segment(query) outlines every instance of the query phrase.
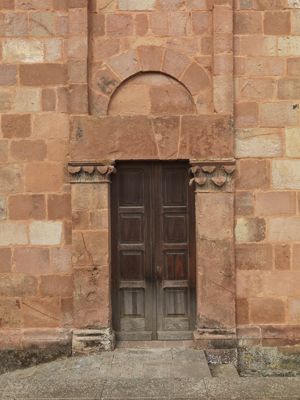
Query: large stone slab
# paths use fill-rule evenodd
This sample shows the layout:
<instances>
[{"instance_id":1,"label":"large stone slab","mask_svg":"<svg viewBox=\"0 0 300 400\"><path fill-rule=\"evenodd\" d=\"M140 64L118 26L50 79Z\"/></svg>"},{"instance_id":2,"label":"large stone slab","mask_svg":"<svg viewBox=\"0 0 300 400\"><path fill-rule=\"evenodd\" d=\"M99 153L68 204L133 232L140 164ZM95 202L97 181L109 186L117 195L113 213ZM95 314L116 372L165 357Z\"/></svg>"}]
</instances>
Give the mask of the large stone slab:
<instances>
[{"instance_id":1,"label":"large stone slab","mask_svg":"<svg viewBox=\"0 0 300 400\"><path fill-rule=\"evenodd\" d=\"M76 160L104 160L157 159L188 159L211 158L228 158L233 157L233 136L232 121L229 116L201 116L181 116L181 133L179 129L179 117L168 118L164 117L131 116L123 117L115 116L99 118L91 117L74 117L72 125L71 142L71 159Z\"/></svg>"}]
</instances>

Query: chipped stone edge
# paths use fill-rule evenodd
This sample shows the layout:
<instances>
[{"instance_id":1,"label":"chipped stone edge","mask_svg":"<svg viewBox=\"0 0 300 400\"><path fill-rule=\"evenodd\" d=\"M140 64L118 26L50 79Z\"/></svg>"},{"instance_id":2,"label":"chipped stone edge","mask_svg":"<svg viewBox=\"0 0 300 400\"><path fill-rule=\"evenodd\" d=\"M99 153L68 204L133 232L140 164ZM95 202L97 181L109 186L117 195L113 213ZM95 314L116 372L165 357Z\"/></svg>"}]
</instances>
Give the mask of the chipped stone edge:
<instances>
[{"instance_id":1,"label":"chipped stone edge","mask_svg":"<svg viewBox=\"0 0 300 400\"><path fill-rule=\"evenodd\" d=\"M77 329L73 330L72 343L72 355L94 354L105 351L113 351L115 348L116 340L114 331L110 328L105 328L101 329Z\"/></svg>"}]
</instances>

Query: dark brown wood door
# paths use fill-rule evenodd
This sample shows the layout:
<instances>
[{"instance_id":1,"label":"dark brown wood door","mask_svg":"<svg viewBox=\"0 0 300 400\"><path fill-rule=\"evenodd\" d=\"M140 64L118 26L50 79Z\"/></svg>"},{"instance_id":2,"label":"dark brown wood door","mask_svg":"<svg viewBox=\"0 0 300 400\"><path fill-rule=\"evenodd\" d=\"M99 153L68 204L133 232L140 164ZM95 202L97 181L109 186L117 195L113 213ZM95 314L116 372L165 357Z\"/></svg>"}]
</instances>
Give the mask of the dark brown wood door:
<instances>
[{"instance_id":1,"label":"dark brown wood door","mask_svg":"<svg viewBox=\"0 0 300 400\"><path fill-rule=\"evenodd\" d=\"M113 177L112 192L112 281L113 317L114 328L119 339L128 340L153 340L190 339L195 325L195 288L194 205L193 191L188 186L188 162L119 162L117 166L117 174Z\"/></svg>"}]
</instances>

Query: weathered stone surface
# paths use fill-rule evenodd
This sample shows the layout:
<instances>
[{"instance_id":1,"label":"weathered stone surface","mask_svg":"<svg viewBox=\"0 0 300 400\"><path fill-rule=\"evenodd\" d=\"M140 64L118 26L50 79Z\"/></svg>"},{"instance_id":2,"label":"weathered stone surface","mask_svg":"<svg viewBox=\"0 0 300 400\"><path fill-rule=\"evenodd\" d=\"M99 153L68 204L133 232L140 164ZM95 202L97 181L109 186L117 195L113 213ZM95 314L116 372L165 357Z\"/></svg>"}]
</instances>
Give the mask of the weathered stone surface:
<instances>
[{"instance_id":1,"label":"weathered stone surface","mask_svg":"<svg viewBox=\"0 0 300 400\"><path fill-rule=\"evenodd\" d=\"M109 284L109 270L107 265L100 268L77 270L74 275L74 320L76 328L87 328L91 326L100 328L102 327L109 326L111 318Z\"/></svg>"},{"instance_id":2,"label":"weathered stone surface","mask_svg":"<svg viewBox=\"0 0 300 400\"><path fill-rule=\"evenodd\" d=\"M299 323L300 319L300 303L299 299L290 299L288 303L289 315L290 320L294 323L297 324Z\"/></svg>"},{"instance_id":3,"label":"weathered stone surface","mask_svg":"<svg viewBox=\"0 0 300 400\"><path fill-rule=\"evenodd\" d=\"M41 111L41 88L36 88L22 87L17 90L15 99L14 110L15 112L24 113L28 113Z\"/></svg>"},{"instance_id":4,"label":"weathered stone surface","mask_svg":"<svg viewBox=\"0 0 300 400\"><path fill-rule=\"evenodd\" d=\"M279 102L271 102L269 103L265 103L261 104L260 109L260 122L263 127L275 127L296 126L298 123L298 118L299 110L297 106L295 107L293 103Z\"/></svg>"},{"instance_id":5,"label":"weathered stone surface","mask_svg":"<svg viewBox=\"0 0 300 400\"><path fill-rule=\"evenodd\" d=\"M281 270L288 270L290 269L291 257L291 249L289 244L279 244L275 246L274 263L276 269Z\"/></svg>"},{"instance_id":6,"label":"weathered stone surface","mask_svg":"<svg viewBox=\"0 0 300 400\"><path fill-rule=\"evenodd\" d=\"M238 297L257 297L257 293L261 293L266 297L274 298L287 297L297 297L298 295L297 288L299 285L300 274L298 270L286 272L286 271L275 270L271 271L260 271L259 273L251 271L245 271L237 270L237 293Z\"/></svg>"},{"instance_id":7,"label":"weathered stone surface","mask_svg":"<svg viewBox=\"0 0 300 400\"><path fill-rule=\"evenodd\" d=\"M181 138L179 150L180 158L212 158L233 157L233 134L231 122L231 118L226 116L222 117L216 117L214 118L206 116L197 117L195 116L183 116L182 119Z\"/></svg>"},{"instance_id":8,"label":"weathered stone surface","mask_svg":"<svg viewBox=\"0 0 300 400\"><path fill-rule=\"evenodd\" d=\"M131 85L129 81L128 84L124 83L115 94L112 98L109 105L109 115L149 115L151 108L151 102L149 90L145 85Z\"/></svg>"},{"instance_id":9,"label":"weathered stone surface","mask_svg":"<svg viewBox=\"0 0 300 400\"><path fill-rule=\"evenodd\" d=\"M194 100L188 91L180 84L176 80L162 74L149 72L150 73L140 74L132 77L121 85L111 99L109 106L109 115L164 115L169 116L173 115L196 114L196 109ZM126 70L120 73L128 73Z\"/></svg>"},{"instance_id":10,"label":"weathered stone surface","mask_svg":"<svg viewBox=\"0 0 300 400\"><path fill-rule=\"evenodd\" d=\"M22 302L22 315L24 322L25 327L47 328L60 326L60 317L61 311L59 298L31 298L27 299L25 298Z\"/></svg>"},{"instance_id":11,"label":"weathered stone surface","mask_svg":"<svg viewBox=\"0 0 300 400\"><path fill-rule=\"evenodd\" d=\"M235 197L235 209L236 215L237 215L245 216L253 214L254 210L254 197L253 193L249 192L236 192Z\"/></svg>"},{"instance_id":12,"label":"weathered stone surface","mask_svg":"<svg viewBox=\"0 0 300 400\"><path fill-rule=\"evenodd\" d=\"M9 215L10 219L17 220L40 219L44 219L46 214L45 209L45 197L42 195L14 195L9 197L9 201L8 205L9 211Z\"/></svg>"},{"instance_id":13,"label":"weathered stone surface","mask_svg":"<svg viewBox=\"0 0 300 400\"><path fill-rule=\"evenodd\" d=\"M17 299L11 298L13 299L5 299L5 298L1 300L0 308L1 320L1 329L12 328L21 328L23 324L23 322L21 314L20 305Z\"/></svg>"},{"instance_id":14,"label":"weathered stone surface","mask_svg":"<svg viewBox=\"0 0 300 400\"><path fill-rule=\"evenodd\" d=\"M73 280L72 276L62 275L47 275L47 276L41 276L40 292L42 296L52 296L69 297L73 295Z\"/></svg>"},{"instance_id":15,"label":"weathered stone surface","mask_svg":"<svg viewBox=\"0 0 300 400\"><path fill-rule=\"evenodd\" d=\"M0 168L0 193L13 193L21 191L23 189L22 174L22 170L20 166L18 165L10 164L8 165L1 165Z\"/></svg>"},{"instance_id":16,"label":"weathered stone surface","mask_svg":"<svg viewBox=\"0 0 300 400\"><path fill-rule=\"evenodd\" d=\"M206 284L214 283L211 287L212 292L214 289L215 285L222 287L226 290L230 291L234 291L235 282L234 279L234 250L232 242L229 240L200 240L197 249L197 258L199 261L199 267L198 269L202 276L207 278Z\"/></svg>"},{"instance_id":17,"label":"weathered stone surface","mask_svg":"<svg viewBox=\"0 0 300 400\"><path fill-rule=\"evenodd\" d=\"M48 218L52 220L58 220L66 218L67 219L71 219L71 198L70 194L65 194L57 195L59 194L55 195L49 195L48 198Z\"/></svg>"},{"instance_id":18,"label":"weathered stone surface","mask_svg":"<svg viewBox=\"0 0 300 400\"><path fill-rule=\"evenodd\" d=\"M7 216L7 211L6 198L4 197L0 197L0 221L3 220L5 220Z\"/></svg>"},{"instance_id":19,"label":"weathered stone surface","mask_svg":"<svg viewBox=\"0 0 300 400\"><path fill-rule=\"evenodd\" d=\"M40 275L50 273L50 268L49 261L50 263L49 250L46 248L16 248L14 252L15 272L22 273L32 275Z\"/></svg>"},{"instance_id":20,"label":"weathered stone surface","mask_svg":"<svg viewBox=\"0 0 300 400\"><path fill-rule=\"evenodd\" d=\"M42 37L53 36L55 33L55 26L56 22L55 15L53 12L49 12L45 11L46 12L32 13L30 15L30 35L36 37Z\"/></svg>"},{"instance_id":21,"label":"weathered stone surface","mask_svg":"<svg viewBox=\"0 0 300 400\"><path fill-rule=\"evenodd\" d=\"M45 142L40 140L19 140L17 141L12 141L10 146L11 156L17 161L43 161L46 157L47 151L47 147Z\"/></svg>"},{"instance_id":22,"label":"weathered stone surface","mask_svg":"<svg viewBox=\"0 0 300 400\"><path fill-rule=\"evenodd\" d=\"M69 119L68 115L60 113L52 113L50 114L40 114L34 116L33 127L33 135L39 138L48 139L64 139L68 138L69 134Z\"/></svg>"},{"instance_id":23,"label":"weathered stone surface","mask_svg":"<svg viewBox=\"0 0 300 400\"><path fill-rule=\"evenodd\" d=\"M98 231L76 232L73 233L73 251L72 260L74 265L79 266L104 266L108 265L108 247L109 241L108 237L108 233L105 229L105 231Z\"/></svg>"},{"instance_id":24,"label":"weathered stone surface","mask_svg":"<svg viewBox=\"0 0 300 400\"><path fill-rule=\"evenodd\" d=\"M268 161L264 160L252 160L246 159L241 161L237 164L238 168L238 177L236 180L236 185L238 189L243 189L247 190L254 189L264 189L269 187L270 183L270 173Z\"/></svg>"},{"instance_id":25,"label":"weathered stone surface","mask_svg":"<svg viewBox=\"0 0 300 400\"><path fill-rule=\"evenodd\" d=\"M236 313L237 325L245 325L249 324L249 304L247 299L243 298L237 298L236 303Z\"/></svg>"},{"instance_id":26,"label":"weathered stone surface","mask_svg":"<svg viewBox=\"0 0 300 400\"><path fill-rule=\"evenodd\" d=\"M299 41L298 41L296 36L284 36L278 38L278 54L281 56L299 56L300 54L300 46Z\"/></svg>"},{"instance_id":27,"label":"weathered stone surface","mask_svg":"<svg viewBox=\"0 0 300 400\"><path fill-rule=\"evenodd\" d=\"M0 295L4 297L11 297L30 296L34 296L37 292L37 288L38 284L37 279L31 276L20 274L16 274L12 276L7 274L2 274L0 282Z\"/></svg>"},{"instance_id":28,"label":"weathered stone surface","mask_svg":"<svg viewBox=\"0 0 300 400\"><path fill-rule=\"evenodd\" d=\"M115 345L115 340L113 331L109 328L96 330L97 329L77 330L73 331L72 347L72 351L73 355L86 354L91 354L103 351L110 351L114 349Z\"/></svg>"},{"instance_id":29,"label":"weathered stone surface","mask_svg":"<svg viewBox=\"0 0 300 400\"><path fill-rule=\"evenodd\" d=\"M272 184L274 188L281 189L300 189L300 160L274 160L272 163Z\"/></svg>"},{"instance_id":30,"label":"weathered stone surface","mask_svg":"<svg viewBox=\"0 0 300 400\"><path fill-rule=\"evenodd\" d=\"M110 59L108 64L111 69L123 80L135 74L140 71L140 68L138 56L136 51L132 50L114 57Z\"/></svg>"},{"instance_id":31,"label":"weathered stone surface","mask_svg":"<svg viewBox=\"0 0 300 400\"><path fill-rule=\"evenodd\" d=\"M59 248L54 248L50 250L51 254L51 260L53 271L57 273L71 273L72 271L72 265L71 260L72 252L70 247L61 247Z\"/></svg>"},{"instance_id":32,"label":"weathered stone surface","mask_svg":"<svg viewBox=\"0 0 300 400\"><path fill-rule=\"evenodd\" d=\"M21 223L3 222L1 223L0 224L0 245L2 246L13 245L23 245L28 244L27 228L25 224Z\"/></svg>"},{"instance_id":33,"label":"weathered stone surface","mask_svg":"<svg viewBox=\"0 0 300 400\"><path fill-rule=\"evenodd\" d=\"M111 117L107 118L102 118L74 119L71 143L71 154L73 159L131 159L133 154L140 159L152 159L157 157L157 148L155 144L152 130L151 121L145 117Z\"/></svg>"},{"instance_id":34,"label":"weathered stone surface","mask_svg":"<svg viewBox=\"0 0 300 400\"><path fill-rule=\"evenodd\" d=\"M172 159L178 157L178 144L180 132L180 121L178 117L168 117L164 118L160 118L154 119L152 121L155 140L158 146L159 158L162 159Z\"/></svg>"},{"instance_id":35,"label":"weathered stone surface","mask_svg":"<svg viewBox=\"0 0 300 400\"><path fill-rule=\"evenodd\" d=\"M286 155L289 157L300 157L300 129L298 128L288 128L285 130L286 148Z\"/></svg>"},{"instance_id":36,"label":"weathered stone surface","mask_svg":"<svg viewBox=\"0 0 300 400\"><path fill-rule=\"evenodd\" d=\"M280 299L264 298L257 298L255 299L251 299L250 304L250 318L251 322L260 324L275 323L285 323L285 308L286 306L284 301Z\"/></svg>"},{"instance_id":37,"label":"weathered stone surface","mask_svg":"<svg viewBox=\"0 0 300 400\"><path fill-rule=\"evenodd\" d=\"M58 85L66 83L67 79L67 66L63 64L35 64L31 65L20 65L20 81L22 85L31 86Z\"/></svg>"},{"instance_id":38,"label":"weathered stone surface","mask_svg":"<svg viewBox=\"0 0 300 400\"><path fill-rule=\"evenodd\" d=\"M106 21L106 29L109 36L118 37L129 36L133 34L133 16L129 14L108 14Z\"/></svg>"},{"instance_id":39,"label":"weathered stone surface","mask_svg":"<svg viewBox=\"0 0 300 400\"><path fill-rule=\"evenodd\" d=\"M141 69L145 71L158 71L161 69L164 50L162 47L158 46L142 46L138 48L138 54L140 61L141 65Z\"/></svg>"},{"instance_id":40,"label":"weathered stone surface","mask_svg":"<svg viewBox=\"0 0 300 400\"><path fill-rule=\"evenodd\" d=\"M236 268L243 270L271 270L273 266L272 246L269 244L245 244L243 245L238 245L236 248Z\"/></svg>"},{"instance_id":41,"label":"weathered stone surface","mask_svg":"<svg viewBox=\"0 0 300 400\"><path fill-rule=\"evenodd\" d=\"M257 242L261 241L265 239L266 229L266 224L264 218L238 218L235 229L235 233L236 241L240 243L245 242Z\"/></svg>"},{"instance_id":42,"label":"weathered stone surface","mask_svg":"<svg viewBox=\"0 0 300 400\"><path fill-rule=\"evenodd\" d=\"M25 172L25 184L26 190L34 193L47 192L54 192L59 191L63 183L64 176L63 165L57 163L39 162L33 162L26 165Z\"/></svg>"},{"instance_id":43,"label":"weathered stone surface","mask_svg":"<svg viewBox=\"0 0 300 400\"><path fill-rule=\"evenodd\" d=\"M255 210L257 215L267 216L270 215L291 215L296 213L296 202L295 193L287 191L285 192L280 192L263 192L257 193L256 197L256 201Z\"/></svg>"},{"instance_id":44,"label":"weathered stone surface","mask_svg":"<svg viewBox=\"0 0 300 400\"><path fill-rule=\"evenodd\" d=\"M29 235L31 244L40 245L57 245L61 243L62 235L62 223L60 222L36 221L31 223L29 227Z\"/></svg>"},{"instance_id":45,"label":"weathered stone surface","mask_svg":"<svg viewBox=\"0 0 300 400\"><path fill-rule=\"evenodd\" d=\"M154 8L156 0L119 0L118 3L119 9L122 10L126 11L133 10L151 10Z\"/></svg>"},{"instance_id":46,"label":"weathered stone surface","mask_svg":"<svg viewBox=\"0 0 300 400\"><path fill-rule=\"evenodd\" d=\"M292 265L294 270L300 270L300 245L298 244L294 244L293 248L293 252Z\"/></svg>"},{"instance_id":47,"label":"weathered stone surface","mask_svg":"<svg viewBox=\"0 0 300 400\"><path fill-rule=\"evenodd\" d=\"M282 155L282 141L280 131L275 129L254 129L241 129L237 130L236 135L236 156L240 158L247 157L276 157Z\"/></svg>"},{"instance_id":48,"label":"weathered stone surface","mask_svg":"<svg viewBox=\"0 0 300 400\"><path fill-rule=\"evenodd\" d=\"M16 114L10 114L6 115L2 115L1 124L3 136L6 138L20 138L27 137L31 135L31 118L29 114L20 115Z\"/></svg>"},{"instance_id":49,"label":"weathered stone surface","mask_svg":"<svg viewBox=\"0 0 300 400\"><path fill-rule=\"evenodd\" d=\"M0 273L7 273L11 272L12 262L12 253L11 248L2 247L1 249L0 247Z\"/></svg>"},{"instance_id":50,"label":"weathered stone surface","mask_svg":"<svg viewBox=\"0 0 300 400\"><path fill-rule=\"evenodd\" d=\"M3 59L7 62L14 62L35 63L42 62L44 58L44 50L42 41L37 41L18 39L11 39L5 41L3 45Z\"/></svg>"},{"instance_id":51,"label":"weathered stone surface","mask_svg":"<svg viewBox=\"0 0 300 400\"><path fill-rule=\"evenodd\" d=\"M300 241L300 217L287 217L285 218L271 218L269 222L268 232L270 241L274 241L286 242L293 241Z\"/></svg>"},{"instance_id":52,"label":"weathered stone surface","mask_svg":"<svg viewBox=\"0 0 300 400\"><path fill-rule=\"evenodd\" d=\"M234 210L233 203L233 195L229 193L202 193L196 196L196 210L197 232L197 239L220 240L231 239L233 236L233 214Z\"/></svg>"},{"instance_id":53,"label":"weathered stone surface","mask_svg":"<svg viewBox=\"0 0 300 400\"><path fill-rule=\"evenodd\" d=\"M8 86L16 84L17 80L17 71L16 66L12 65L1 65L0 68L0 85L6 85Z\"/></svg>"},{"instance_id":54,"label":"weathered stone surface","mask_svg":"<svg viewBox=\"0 0 300 400\"><path fill-rule=\"evenodd\" d=\"M81 183L83 184L77 184L72 186L72 211L79 211L88 210L86 211L106 209L108 208L108 189L103 185L99 186L98 184L92 183L88 185Z\"/></svg>"}]
</instances>

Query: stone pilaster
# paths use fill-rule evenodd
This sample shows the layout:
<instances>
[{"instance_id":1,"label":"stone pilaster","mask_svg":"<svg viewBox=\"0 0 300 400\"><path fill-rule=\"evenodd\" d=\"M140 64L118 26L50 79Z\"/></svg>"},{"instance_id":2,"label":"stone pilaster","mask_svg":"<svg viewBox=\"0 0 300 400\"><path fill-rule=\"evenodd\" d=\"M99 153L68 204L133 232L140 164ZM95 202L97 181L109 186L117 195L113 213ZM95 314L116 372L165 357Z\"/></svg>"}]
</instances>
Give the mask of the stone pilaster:
<instances>
[{"instance_id":1,"label":"stone pilaster","mask_svg":"<svg viewBox=\"0 0 300 400\"><path fill-rule=\"evenodd\" d=\"M195 334L195 339L199 347L206 348L220 348L224 349L236 346L235 329L236 325L235 318L235 277L234 254L234 183L235 161L230 159L225 160L199 161L192 161L190 171L192 177L190 183L195 186L196 197L195 199L196 205L197 287L197 330Z\"/></svg>"},{"instance_id":2,"label":"stone pilaster","mask_svg":"<svg viewBox=\"0 0 300 400\"><path fill-rule=\"evenodd\" d=\"M74 274L74 321L75 329L73 333L73 353L90 353L91 351L110 350L114 348L114 337L111 327L110 275L110 235L109 231L110 215L110 175L116 171L112 163L98 162L69 162L68 169L72 186L72 217L73 221L72 232L72 259Z\"/></svg>"}]
</instances>

